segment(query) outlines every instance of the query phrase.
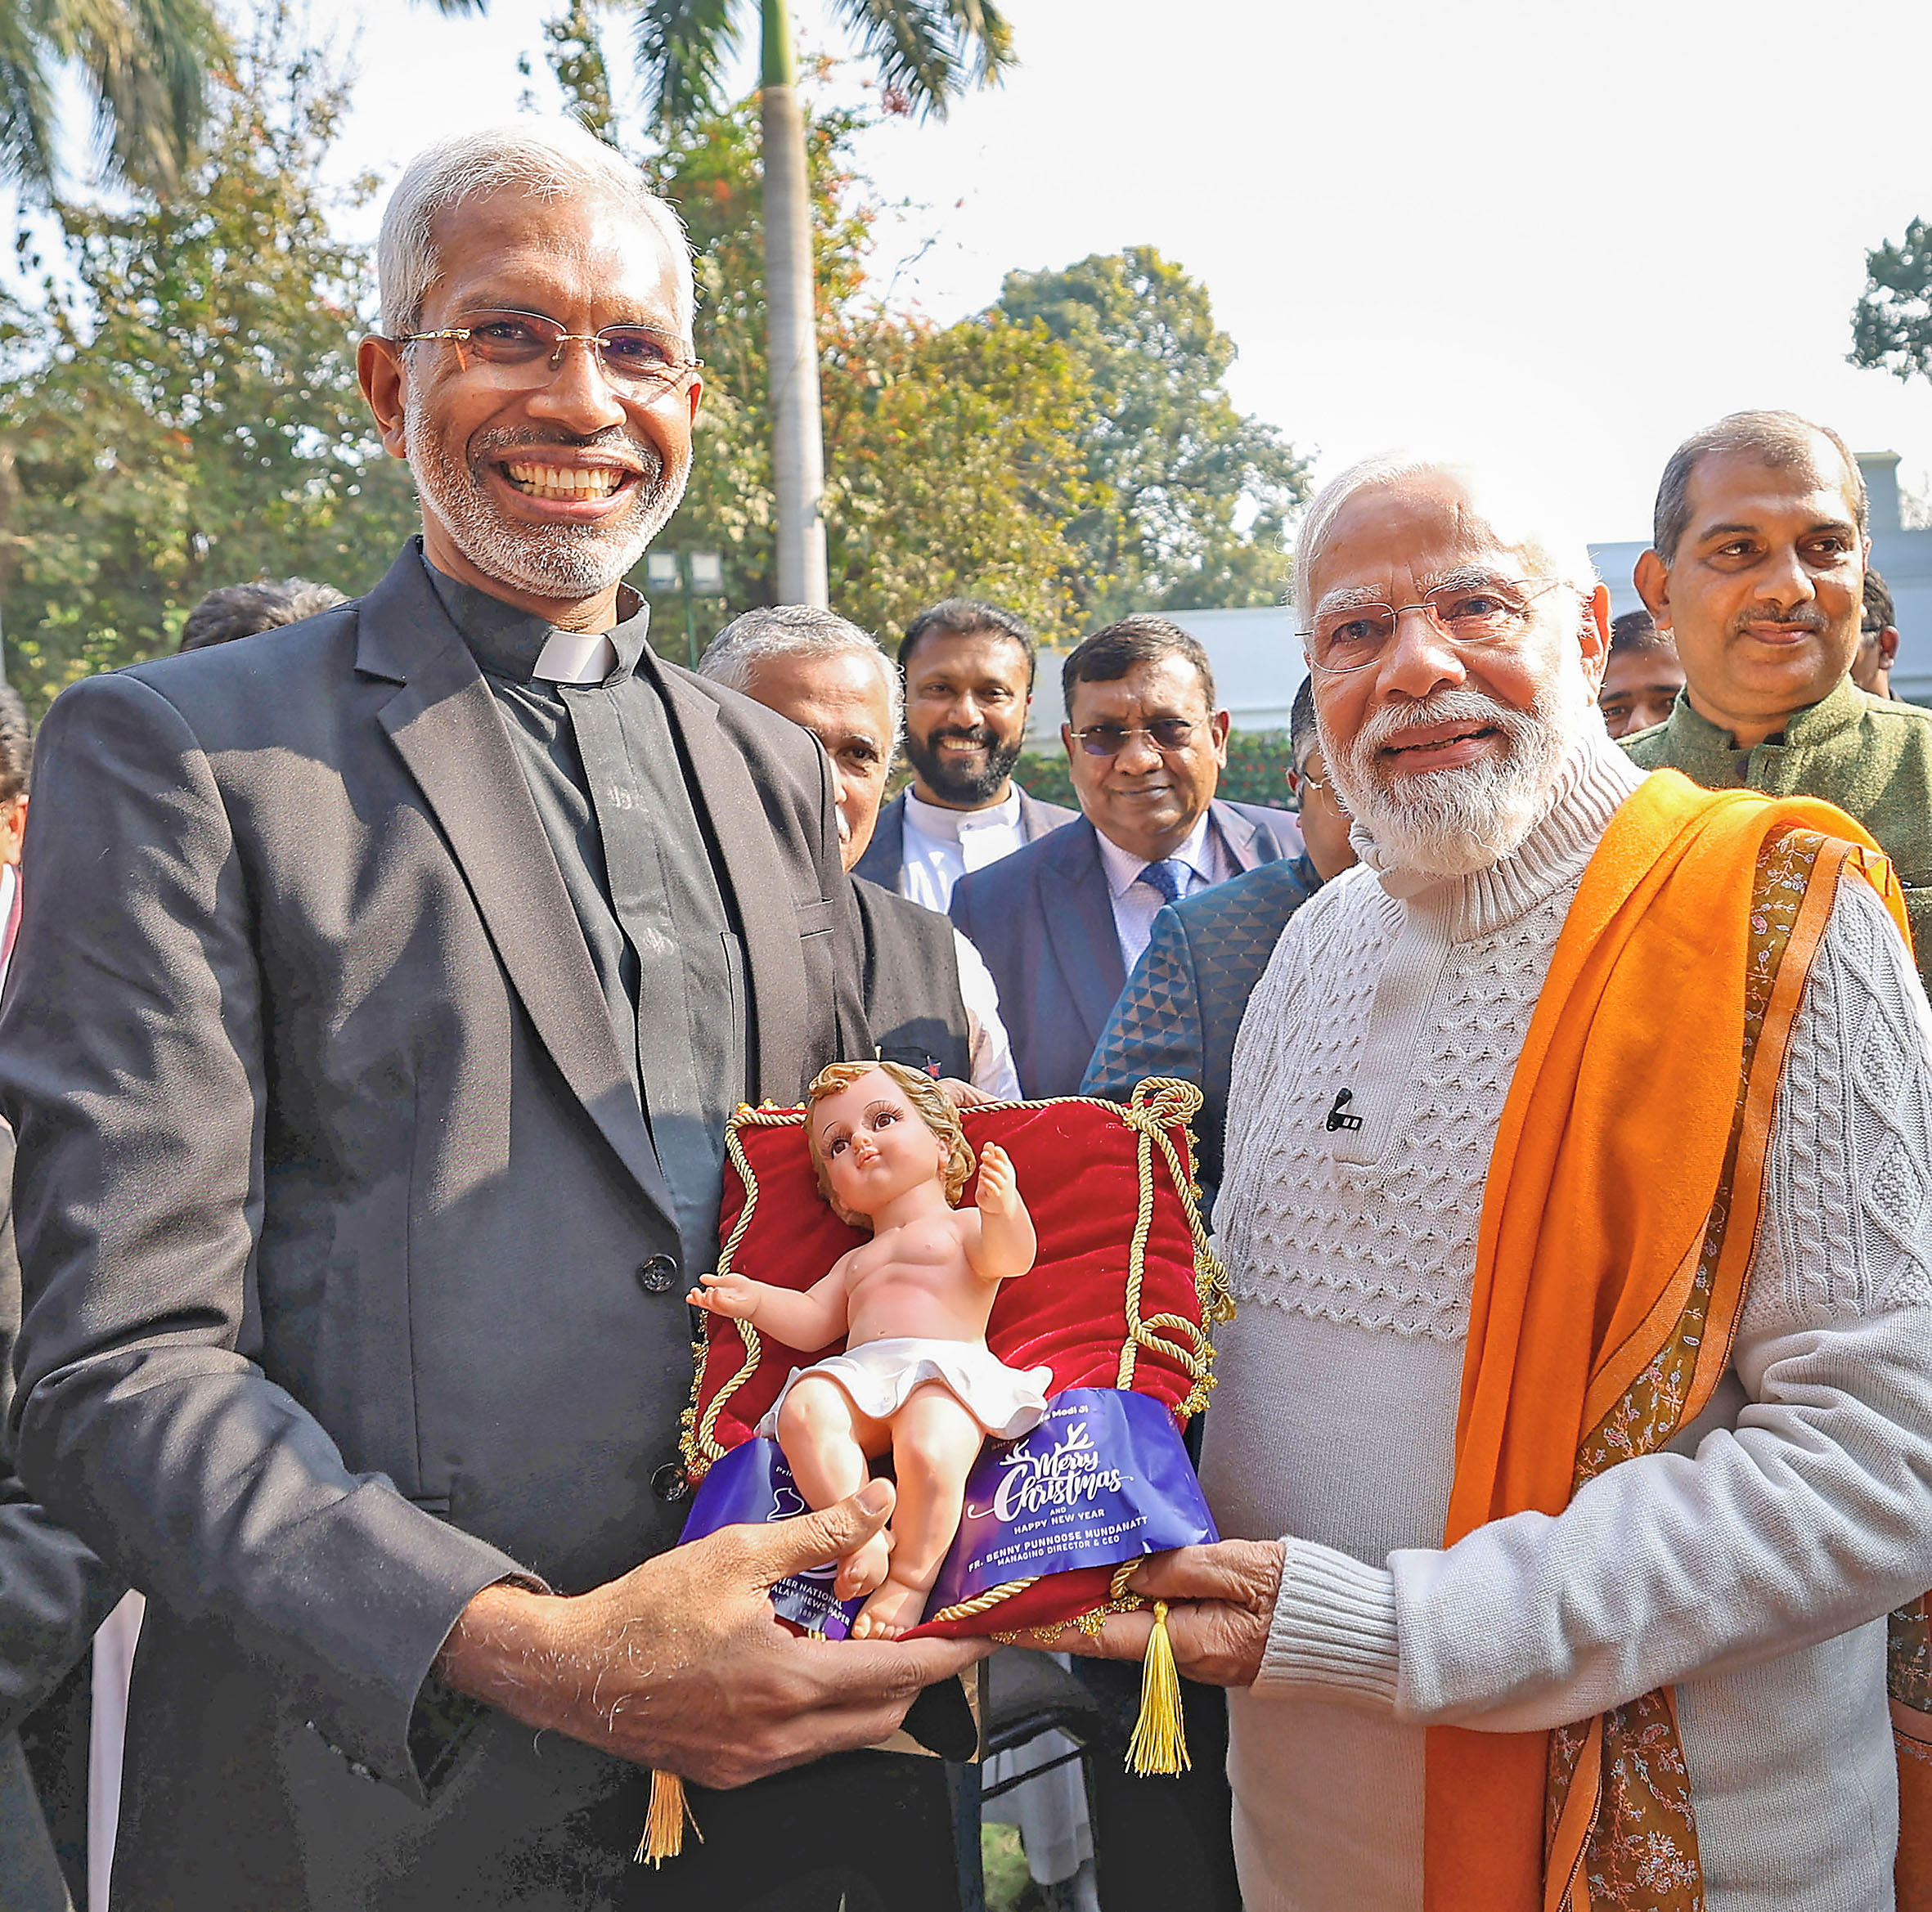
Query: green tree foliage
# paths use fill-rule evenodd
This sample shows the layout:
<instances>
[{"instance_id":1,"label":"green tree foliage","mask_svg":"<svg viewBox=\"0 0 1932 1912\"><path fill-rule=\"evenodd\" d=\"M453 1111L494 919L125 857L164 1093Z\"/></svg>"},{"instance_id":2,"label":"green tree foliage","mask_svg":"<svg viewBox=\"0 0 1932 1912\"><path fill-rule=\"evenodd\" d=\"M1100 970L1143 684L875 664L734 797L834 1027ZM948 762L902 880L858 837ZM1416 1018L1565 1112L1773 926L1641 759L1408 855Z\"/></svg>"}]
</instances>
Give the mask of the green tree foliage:
<instances>
[{"instance_id":1,"label":"green tree foliage","mask_svg":"<svg viewBox=\"0 0 1932 1912\"><path fill-rule=\"evenodd\" d=\"M757 107L749 101L730 111L698 119L642 159L655 187L679 206L694 247L698 287L695 349L705 362L706 396L698 424L691 484L667 538L678 545L718 549L725 557L728 603L735 608L775 601L775 523L769 420L764 261L762 233L762 190ZM836 113L807 117L807 176L811 195L815 280L822 311L841 311L860 295L874 211L851 168L847 148L859 123L853 115Z\"/></svg>"},{"instance_id":2,"label":"green tree foliage","mask_svg":"<svg viewBox=\"0 0 1932 1912\"><path fill-rule=\"evenodd\" d=\"M836 0L833 9L877 69L897 110L944 118L951 99L973 85L995 83L1013 62L1011 26L990 0ZM748 0L613 0L636 13L639 64L664 129L680 130L721 110L723 74L753 14ZM757 10L764 37L789 37L787 0L761 0Z\"/></svg>"},{"instance_id":3,"label":"green tree foliage","mask_svg":"<svg viewBox=\"0 0 1932 1912\"><path fill-rule=\"evenodd\" d=\"M1012 608L1049 640L1072 634L1080 552L1064 534L1087 493L1078 434L1091 409L1091 393L1080 366L1039 327L1017 324L996 312L942 328L876 310L849 318L831 335L822 383L829 453L828 509L832 603L882 633L901 629L921 608L953 595L986 596Z\"/></svg>"},{"instance_id":4,"label":"green tree foliage","mask_svg":"<svg viewBox=\"0 0 1932 1912\"><path fill-rule=\"evenodd\" d=\"M228 43L206 0L0 0L0 177L14 180L37 200L52 196L58 180L54 100L60 70L71 65L83 74L95 111L95 143L110 174L136 186L164 192L177 188L191 161L204 120L204 70L227 61Z\"/></svg>"},{"instance_id":5,"label":"green tree foliage","mask_svg":"<svg viewBox=\"0 0 1932 1912\"><path fill-rule=\"evenodd\" d=\"M1871 368L1888 370L1901 379L1932 376L1932 227L1922 220L1913 220L1899 241L1885 244L1867 254L1867 283L1853 313L1852 362Z\"/></svg>"},{"instance_id":6,"label":"green tree foliage","mask_svg":"<svg viewBox=\"0 0 1932 1912\"><path fill-rule=\"evenodd\" d=\"M827 601L830 557L824 523L828 501L816 321L821 306L814 283L808 120L798 91L789 0L759 0L761 204L769 359L783 374L767 393L778 577L784 594L815 604ZM833 0L833 9L880 76L891 110L942 118L952 96L970 84L995 83L1012 59L1010 29L991 0ZM753 14L749 0L636 0L637 58L660 133L675 137L723 110L722 74Z\"/></svg>"},{"instance_id":7,"label":"green tree foliage","mask_svg":"<svg viewBox=\"0 0 1932 1912\"><path fill-rule=\"evenodd\" d=\"M865 290L865 260L878 202L849 159L858 118L837 111L808 119L808 175L813 198L832 604L868 627L888 632L935 599L968 591L1000 598L1051 636L1072 631L1081 552L1063 535L1086 496L1080 433L1093 404L1084 368L1040 325L1017 324L997 312L946 327L881 308ZM767 387L757 111L750 102L693 124L650 164L658 186L681 206L699 254L698 349L708 366L691 489L668 536L672 544L722 551L730 608L773 601L776 577Z\"/></svg>"},{"instance_id":8,"label":"green tree foliage","mask_svg":"<svg viewBox=\"0 0 1932 1912\"><path fill-rule=\"evenodd\" d=\"M172 649L186 612L208 588L261 575L304 574L356 593L374 583L416 520L407 470L381 455L356 384L352 348L371 292L365 255L331 236L328 218L344 202L320 180L345 104L342 87L271 24L217 87L209 153L178 200L120 211L60 204L67 256L44 274L38 300L0 306L0 585L10 677L38 707L74 677ZM374 189L364 178L346 196L357 204Z\"/></svg>"},{"instance_id":9,"label":"green tree foliage","mask_svg":"<svg viewBox=\"0 0 1932 1912\"><path fill-rule=\"evenodd\" d=\"M1078 593L1081 614L1090 629L1130 610L1255 606L1278 601L1288 585L1285 521L1309 491L1307 466L1274 427L1238 411L1222 386L1236 353L1233 341L1215 325L1206 289L1150 246L1090 257L1063 270L1009 274L997 308L1019 323L1040 323L1086 367L1098 401L1082 435L1091 500L1068 533L1085 550Z\"/></svg>"}]
</instances>

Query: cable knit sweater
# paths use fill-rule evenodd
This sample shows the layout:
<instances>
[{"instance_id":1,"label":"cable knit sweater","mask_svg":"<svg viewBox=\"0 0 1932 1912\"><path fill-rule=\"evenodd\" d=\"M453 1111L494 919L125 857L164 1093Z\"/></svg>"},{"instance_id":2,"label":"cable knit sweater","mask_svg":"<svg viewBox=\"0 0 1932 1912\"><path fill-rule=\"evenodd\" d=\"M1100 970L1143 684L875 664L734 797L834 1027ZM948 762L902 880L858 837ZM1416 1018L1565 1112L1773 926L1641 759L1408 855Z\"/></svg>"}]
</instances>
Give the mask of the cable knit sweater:
<instances>
[{"instance_id":1,"label":"cable knit sweater","mask_svg":"<svg viewBox=\"0 0 1932 1912\"><path fill-rule=\"evenodd\" d=\"M1230 1699L1236 1847L1250 1912L1398 1912L1422 1905L1423 1728L1436 1721L1510 1730L1551 1727L1675 1681L1711 1912L1889 1908L1897 1793L1885 1685L1885 1612L1932 1585L1932 1026L1917 976L1877 900L1857 882L1842 886L1801 1006L1777 1104L1764 1208L1732 1369L1705 1414L1664 1454L1625 1461L1586 1486L1559 1517L1519 1514L1441 1550L1483 1183L1502 1107L1552 953L1588 856L1641 774L1595 728L1565 765L1549 812L1512 857L1470 878L1445 882L1360 868L1335 881L1292 918L1246 1015L1235 1057L1220 1237L1239 1311L1221 1336L1203 1476L1224 1535L1287 1537L1283 1582L1259 1680ZM1324 1117L1345 1087L1362 1128L1328 1133Z\"/></svg>"}]
</instances>

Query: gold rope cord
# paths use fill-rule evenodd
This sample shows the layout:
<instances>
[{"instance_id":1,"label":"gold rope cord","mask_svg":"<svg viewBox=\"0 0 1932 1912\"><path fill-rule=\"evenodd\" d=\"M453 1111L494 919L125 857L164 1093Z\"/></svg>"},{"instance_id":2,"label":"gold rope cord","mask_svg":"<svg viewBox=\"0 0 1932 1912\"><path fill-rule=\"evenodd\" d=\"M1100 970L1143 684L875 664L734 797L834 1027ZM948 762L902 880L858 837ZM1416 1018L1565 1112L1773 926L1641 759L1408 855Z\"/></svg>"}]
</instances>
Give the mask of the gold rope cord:
<instances>
[{"instance_id":1,"label":"gold rope cord","mask_svg":"<svg viewBox=\"0 0 1932 1912\"><path fill-rule=\"evenodd\" d=\"M949 1606L923 1620L922 1624L936 1624L967 1618L987 1610L1038 1583L1041 1576L1034 1576L997 1585L971 1600Z\"/></svg>"},{"instance_id":2,"label":"gold rope cord","mask_svg":"<svg viewBox=\"0 0 1932 1912\"><path fill-rule=\"evenodd\" d=\"M1149 1077L1138 1084L1127 1106L1095 1097L1071 1097L977 1106L988 1108L1039 1110L1072 1102L1103 1109L1136 1133L1137 1212L1129 1250L1124 1301L1125 1335L1117 1374L1117 1389L1130 1388L1142 1347L1166 1355L1193 1384L1179 1412L1186 1416L1202 1411L1213 1384L1213 1352L1206 1330L1232 1318L1234 1309L1224 1269L1213 1253L1200 1213L1198 1184L1184 1170L1172 1130L1185 1127L1202 1104L1199 1088L1179 1079ZM1158 1146L1188 1225L1202 1325L1166 1313L1143 1320L1139 1312L1155 1200L1153 1158ZM744 1361L699 1416L696 1409L708 1344L695 1344L697 1376L685 1427L684 1459L694 1483L726 1452L715 1437L721 1407L754 1374L762 1355L762 1342L748 1322L735 1321L746 1351ZM745 1203L722 1248L717 1270L728 1273L751 1223L760 1196L757 1179L739 1137L743 1128L803 1126L804 1110L745 1106L735 1111L726 1125L726 1155L745 1189ZM1147 1604L1125 1589L1139 1556L1116 1569L1108 1603L1051 1627L1029 1630L1036 1640L1050 1641L1068 1624L1094 1633L1109 1614L1132 1611ZM926 1624L946 1623L982 1614L1039 1582L1037 1576L1005 1582L928 1617ZM1011 1644L1019 1634L994 1636Z\"/></svg>"}]
</instances>

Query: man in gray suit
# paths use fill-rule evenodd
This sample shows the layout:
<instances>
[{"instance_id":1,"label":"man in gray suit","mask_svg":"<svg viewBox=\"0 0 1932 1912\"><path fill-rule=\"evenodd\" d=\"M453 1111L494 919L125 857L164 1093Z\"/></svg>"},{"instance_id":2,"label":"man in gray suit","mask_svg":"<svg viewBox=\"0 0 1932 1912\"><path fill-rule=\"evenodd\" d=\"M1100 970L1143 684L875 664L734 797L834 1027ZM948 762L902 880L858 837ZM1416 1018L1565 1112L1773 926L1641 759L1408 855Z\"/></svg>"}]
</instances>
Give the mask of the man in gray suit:
<instances>
[{"instance_id":1,"label":"man in gray suit","mask_svg":"<svg viewBox=\"0 0 1932 1912\"><path fill-rule=\"evenodd\" d=\"M651 654L645 607L620 584L683 493L698 404L689 259L674 218L619 158L577 127L530 120L444 142L408 168L388 207L379 251L385 331L361 346L361 378L386 447L412 465L425 529L368 597L281 631L85 681L59 699L42 731L27 855L35 872L0 1030L0 1108L20 1135L17 1222L26 1293L15 1421L21 1470L47 1506L149 1598L131 1700L116 1912L181 1908L923 1906L950 1902L952 1863L935 1763L864 1754L694 1802L708 1840L657 1875L632 1865L649 1766L726 1788L887 1737L919 1692L974 1657L950 1645L815 1646L776 1624L765 1589L878 1528L892 1499L881 1484L823 1514L673 1548L685 1512L677 1431L690 1376L684 1290L714 1253L722 1120L738 1101L792 1100L825 1061L869 1051L827 760L794 725Z\"/></svg>"},{"instance_id":2,"label":"man in gray suit","mask_svg":"<svg viewBox=\"0 0 1932 1912\"><path fill-rule=\"evenodd\" d=\"M1076 1094L1128 974L1142 954L1161 904L1201 892L1260 864L1301 851L1293 818L1283 810L1220 801L1215 794L1225 759L1229 713L1217 707L1211 664L1199 641L1168 619L1145 614L1130 617L1083 641L1062 668L1067 720L1061 734L1084 813L1080 819L959 882L950 909L954 921L980 951L995 981L1023 1092L1032 1097Z\"/></svg>"},{"instance_id":3,"label":"man in gray suit","mask_svg":"<svg viewBox=\"0 0 1932 1912\"><path fill-rule=\"evenodd\" d=\"M896 652L904 684L905 750L914 772L913 783L881 810L875 834L853 873L932 910L946 911L956 881L1072 820L1077 812L1035 798L1012 780L1011 772L1023 747L1035 677L1036 644L1028 627L1009 612L981 600L955 597L930 607L911 621Z\"/></svg>"}]
</instances>

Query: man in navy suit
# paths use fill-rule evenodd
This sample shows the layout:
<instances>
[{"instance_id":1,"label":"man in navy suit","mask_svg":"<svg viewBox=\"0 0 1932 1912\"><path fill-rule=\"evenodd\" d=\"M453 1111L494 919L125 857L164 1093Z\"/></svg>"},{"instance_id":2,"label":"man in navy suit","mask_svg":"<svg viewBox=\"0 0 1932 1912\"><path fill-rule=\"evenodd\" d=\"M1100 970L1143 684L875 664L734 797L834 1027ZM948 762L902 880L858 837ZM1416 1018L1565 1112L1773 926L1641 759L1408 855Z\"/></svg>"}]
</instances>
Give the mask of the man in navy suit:
<instances>
[{"instance_id":1,"label":"man in navy suit","mask_svg":"<svg viewBox=\"0 0 1932 1912\"><path fill-rule=\"evenodd\" d=\"M1265 864L1199 896L1181 900L1158 913L1149 942L1116 1005L1082 1082L1082 1093L1125 1102L1140 1079L1159 1075L1189 1081L1203 1090L1203 1107L1194 1120L1198 1178L1210 1204L1220 1182L1224 1126L1234 1046L1249 996L1266 968L1289 916L1322 885L1356 862L1348 815L1334 795L1316 728L1310 680L1305 680L1292 708L1290 784L1299 799L1304 854Z\"/></svg>"},{"instance_id":2,"label":"man in navy suit","mask_svg":"<svg viewBox=\"0 0 1932 1912\"><path fill-rule=\"evenodd\" d=\"M1168 619L1146 614L1131 616L1087 639L1068 656L1062 672L1067 721L1061 729L1082 817L959 882L950 904L954 921L980 950L996 981L1022 1088L1030 1098L1076 1093L1101 1033L1162 907L1301 848L1292 818L1283 810L1218 801L1214 795L1225 759L1229 713L1217 707L1211 663L1198 640Z\"/></svg>"}]
</instances>

